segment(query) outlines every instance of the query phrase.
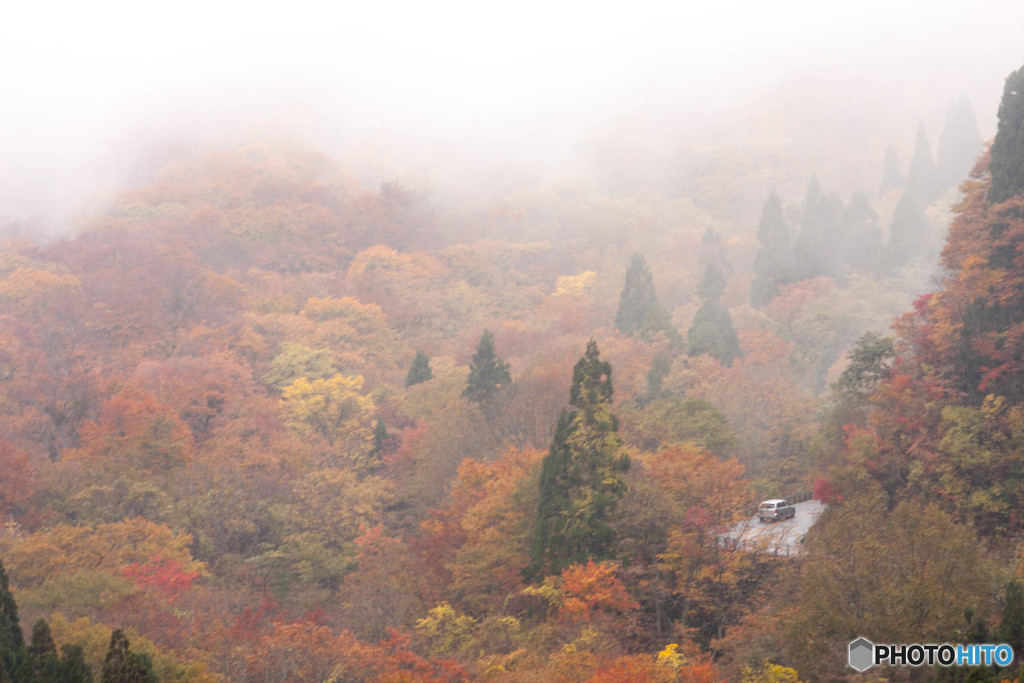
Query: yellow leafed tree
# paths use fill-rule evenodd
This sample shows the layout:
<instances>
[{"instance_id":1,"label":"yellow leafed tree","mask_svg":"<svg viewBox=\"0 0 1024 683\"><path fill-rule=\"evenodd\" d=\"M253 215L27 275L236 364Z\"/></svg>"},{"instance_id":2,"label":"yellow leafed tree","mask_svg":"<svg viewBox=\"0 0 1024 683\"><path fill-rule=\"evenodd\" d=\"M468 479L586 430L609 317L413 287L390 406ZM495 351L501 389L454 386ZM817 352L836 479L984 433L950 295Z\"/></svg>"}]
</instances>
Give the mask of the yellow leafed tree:
<instances>
[{"instance_id":1,"label":"yellow leafed tree","mask_svg":"<svg viewBox=\"0 0 1024 683\"><path fill-rule=\"evenodd\" d=\"M374 403L371 398L362 394L363 377L359 376L345 376L338 374L328 379L308 380L302 376L283 390L283 400L289 415L289 424L302 434L320 436L336 453L337 457L350 463L362 463L368 456L372 448Z\"/></svg>"}]
</instances>

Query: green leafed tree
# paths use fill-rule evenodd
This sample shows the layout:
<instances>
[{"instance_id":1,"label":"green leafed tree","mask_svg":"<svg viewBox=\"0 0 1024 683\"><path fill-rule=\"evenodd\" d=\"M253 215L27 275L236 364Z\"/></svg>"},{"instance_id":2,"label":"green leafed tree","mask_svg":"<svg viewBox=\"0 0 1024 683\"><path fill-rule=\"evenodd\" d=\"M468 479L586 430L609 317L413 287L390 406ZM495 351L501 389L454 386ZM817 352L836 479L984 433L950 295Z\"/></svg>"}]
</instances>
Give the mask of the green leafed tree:
<instances>
[{"instance_id":1,"label":"green leafed tree","mask_svg":"<svg viewBox=\"0 0 1024 683\"><path fill-rule=\"evenodd\" d=\"M469 400L478 403L483 403L501 388L511 384L510 365L495 352L493 333L485 329L470 364L470 373L467 379L467 385L462 395Z\"/></svg>"},{"instance_id":2,"label":"green leafed tree","mask_svg":"<svg viewBox=\"0 0 1024 683\"><path fill-rule=\"evenodd\" d=\"M849 352L848 357L850 362L834 386L835 390L842 396L854 401L863 402L883 379L889 376L896 354L894 343L892 337L883 337L877 333L867 332L857 340L853 349Z\"/></svg>"},{"instance_id":3,"label":"green leafed tree","mask_svg":"<svg viewBox=\"0 0 1024 683\"><path fill-rule=\"evenodd\" d=\"M620 300L615 322L617 329L627 335L637 334L648 339L658 333L663 331L671 337L678 334L672 326L668 312L662 307L658 301L652 275L643 256L639 253L635 253L627 270L623 289L620 295Z\"/></svg>"},{"instance_id":4,"label":"green leafed tree","mask_svg":"<svg viewBox=\"0 0 1024 683\"><path fill-rule=\"evenodd\" d=\"M645 394L638 397L637 402L641 407L647 403L662 397L666 393L663 384L665 378L669 373L671 369L671 357L663 351L656 354L652 360L652 365L646 376L648 386Z\"/></svg>"},{"instance_id":5,"label":"green leafed tree","mask_svg":"<svg viewBox=\"0 0 1024 683\"><path fill-rule=\"evenodd\" d=\"M720 413L706 400L694 397L668 396L650 401L637 410L625 405L622 414L625 433L646 451L655 452L663 446L673 443L692 442L719 456L730 456L735 450L737 441L724 416Z\"/></svg>"},{"instance_id":6,"label":"green leafed tree","mask_svg":"<svg viewBox=\"0 0 1024 683\"><path fill-rule=\"evenodd\" d=\"M727 308L721 303L720 298L725 286L725 277L715 263L711 262L707 267L697 292L703 302L695 315L688 333L689 351L691 355L711 355L727 366L732 364L733 360L741 354L738 336L733 326L731 316Z\"/></svg>"},{"instance_id":7,"label":"green leafed tree","mask_svg":"<svg viewBox=\"0 0 1024 683\"><path fill-rule=\"evenodd\" d=\"M306 346L286 342L281 345L280 351L271 363L269 371L263 376L262 381L266 384L278 390L282 390L299 378L304 378L311 381L330 378L337 373L329 349L321 349L315 350Z\"/></svg>"},{"instance_id":8,"label":"green leafed tree","mask_svg":"<svg viewBox=\"0 0 1024 683\"><path fill-rule=\"evenodd\" d=\"M994 203L1000 203L1024 191L1024 66L1007 77L1001 102L998 111L998 126L996 135L992 145L990 170L992 181L988 199Z\"/></svg>"},{"instance_id":9,"label":"green leafed tree","mask_svg":"<svg viewBox=\"0 0 1024 683\"><path fill-rule=\"evenodd\" d=\"M613 556L616 540L611 520L626 489L622 476L629 468L629 458L623 451L618 432L618 420L611 410L613 390L610 364L600 359L596 341L590 340L584 355L575 365L570 393L571 410L562 411L548 455L544 458L540 480L540 497L529 565L523 575L529 580L556 573L570 565L607 559Z\"/></svg>"},{"instance_id":10,"label":"green leafed tree","mask_svg":"<svg viewBox=\"0 0 1024 683\"><path fill-rule=\"evenodd\" d=\"M336 375L330 378L311 381L301 377L284 389L282 395L284 405L289 415L289 424L301 434L320 436L332 449L336 455L350 465L367 464L367 457L372 451L375 406L372 399L362 393L363 381L362 376L348 376Z\"/></svg>"},{"instance_id":11,"label":"green leafed tree","mask_svg":"<svg viewBox=\"0 0 1024 683\"><path fill-rule=\"evenodd\" d=\"M407 374L405 381L406 388L432 379L432 370L430 366L430 360L424 351L418 350L415 356L411 367Z\"/></svg>"},{"instance_id":12,"label":"green leafed tree","mask_svg":"<svg viewBox=\"0 0 1024 683\"><path fill-rule=\"evenodd\" d=\"M872 495L848 500L819 519L806 540L793 616L784 627L787 652L798 669L809 680L845 680L846 662L832 655L859 633L872 633L879 642L942 642L971 636L965 632L965 612L984 613L990 608L994 568L979 546L977 537L969 527L958 522L939 505L906 499L889 512L881 496ZM800 638L799 634L814 632L815 638Z\"/></svg>"}]
</instances>

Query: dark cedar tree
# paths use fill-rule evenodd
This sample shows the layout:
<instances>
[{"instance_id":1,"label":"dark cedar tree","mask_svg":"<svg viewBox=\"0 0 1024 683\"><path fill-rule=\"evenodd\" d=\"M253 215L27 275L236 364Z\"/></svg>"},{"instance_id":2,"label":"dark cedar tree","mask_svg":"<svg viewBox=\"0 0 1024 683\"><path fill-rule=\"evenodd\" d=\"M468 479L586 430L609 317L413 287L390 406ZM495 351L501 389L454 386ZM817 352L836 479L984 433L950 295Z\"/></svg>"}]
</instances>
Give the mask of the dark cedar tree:
<instances>
[{"instance_id":1,"label":"dark cedar tree","mask_svg":"<svg viewBox=\"0 0 1024 683\"><path fill-rule=\"evenodd\" d=\"M130 645L129 640L122 629L115 629L112 633L110 644L103 663L101 679L101 683L148 683L157 681L146 658L130 651Z\"/></svg>"},{"instance_id":2,"label":"dark cedar tree","mask_svg":"<svg viewBox=\"0 0 1024 683\"><path fill-rule=\"evenodd\" d=\"M884 195L891 190L903 187L906 181L900 169L898 157L894 147L891 145L887 148L884 162L882 178L880 185L879 192L880 196Z\"/></svg>"},{"instance_id":3,"label":"dark cedar tree","mask_svg":"<svg viewBox=\"0 0 1024 683\"><path fill-rule=\"evenodd\" d=\"M44 619L40 619L34 624L30 644L26 651L26 656L21 675L19 677L21 681L42 683L57 679L61 667L58 659L56 647L48 624Z\"/></svg>"},{"instance_id":4,"label":"dark cedar tree","mask_svg":"<svg viewBox=\"0 0 1024 683\"><path fill-rule=\"evenodd\" d=\"M730 366L735 358L741 354L738 336L733 326L729 310L719 301L727 283L719 267L713 262L708 264L697 292L703 303L695 315L688 333L690 355L709 354L726 366Z\"/></svg>"},{"instance_id":5,"label":"dark cedar tree","mask_svg":"<svg viewBox=\"0 0 1024 683\"><path fill-rule=\"evenodd\" d=\"M428 381L432 379L432 370L429 363L429 358L423 350L418 350L405 380L405 385L407 388L414 385Z\"/></svg>"},{"instance_id":6,"label":"dark cedar tree","mask_svg":"<svg viewBox=\"0 0 1024 683\"><path fill-rule=\"evenodd\" d=\"M998 111L998 126L996 135L992 145L990 170L992 178L992 183L989 193L989 200L993 203L1000 203L1020 193L1024 188L1024 66L1007 77L1003 95Z\"/></svg>"},{"instance_id":7,"label":"dark cedar tree","mask_svg":"<svg viewBox=\"0 0 1024 683\"><path fill-rule=\"evenodd\" d=\"M1024 653L1024 589L1017 580L1013 578L1006 587L1005 600L998 635L999 642L1011 645L1016 653Z\"/></svg>"},{"instance_id":8,"label":"dark cedar tree","mask_svg":"<svg viewBox=\"0 0 1024 683\"><path fill-rule=\"evenodd\" d=\"M476 403L483 403L497 390L511 383L509 364L496 354L493 335L489 330L484 330L483 334L471 361L469 374L466 387L462 396Z\"/></svg>"},{"instance_id":9,"label":"dark cedar tree","mask_svg":"<svg viewBox=\"0 0 1024 683\"><path fill-rule=\"evenodd\" d=\"M968 175L982 149L982 141L973 110L966 97L962 97L948 108L945 125L939 140L936 163L941 185L944 189L956 186Z\"/></svg>"},{"instance_id":10,"label":"dark cedar tree","mask_svg":"<svg viewBox=\"0 0 1024 683\"><path fill-rule=\"evenodd\" d=\"M780 286L793 282L792 246L789 227L785 219L781 202L773 191L762 207L762 213L757 233L760 245L755 258L753 280L751 284L750 300L752 306L759 308L765 305L777 296Z\"/></svg>"},{"instance_id":11,"label":"dark cedar tree","mask_svg":"<svg viewBox=\"0 0 1024 683\"><path fill-rule=\"evenodd\" d=\"M627 270L624 284L615 321L616 327L619 331L627 335L638 334L642 337L649 338L664 330L670 337L679 333L672 328L669 314L658 302L652 275L643 256L639 253L635 253Z\"/></svg>"},{"instance_id":12,"label":"dark cedar tree","mask_svg":"<svg viewBox=\"0 0 1024 683\"><path fill-rule=\"evenodd\" d=\"M611 522L619 500L627 490L621 475L629 469L629 457L623 452L618 432L618 420L611 410L613 389L610 363L600 360L596 341L590 340L584 355L575 365L570 393L570 405L576 410L562 410L548 455L543 460L540 481L540 497L529 565L524 571L524 577L530 580L558 572L571 565L611 558L614 552L615 535Z\"/></svg>"},{"instance_id":13,"label":"dark cedar tree","mask_svg":"<svg viewBox=\"0 0 1024 683\"><path fill-rule=\"evenodd\" d=\"M878 265L881 250L882 236L877 214L864 194L858 192L853 195L849 204L842 211L842 252L845 264L849 268L862 271L875 269Z\"/></svg>"},{"instance_id":14,"label":"dark cedar tree","mask_svg":"<svg viewBox=\"0 0 1024 683\"><path fill-rule=\"evenodd\" d=\"M914 255L926 252L932 241L929 234L929 224L914 193L907 190L902 196L894 212L889 232L889 240L881 252L880 263L882 271L895 271L908 263Z\"/></svg>"},{"instance_id":15,"label":"dark cedar tree","mask_svg":"<svg viewBox=\"0 0 1024 683\"><path fill-rule=\"evenodd\" d=\"M794 270L798 271L794 279L804 279L823 276L836 278L841 275L841 246L842 240L840 220L842 209L842 201L835 195L827 195L816 177L812 177L808 184L807 191L801 207L800 231L796 239Z\"/></svg>"},{"instance_id":16,"label":"dark cedar tree","mask_svg":"<svg viewBox=\"0 0 1024 683\"><path fill-rule=\"evenodd\" d=\"M20 666L25 654L25 644L19 621L17 606L10 590L8 577L1 561L0 563L0 673L5 680L10 680Z\"/></svg>"},{"instance_id":17,"label":"dark cedar tree","mask_svg":"<svg viewBox=\"0 0 1024 683\"><path fill-rule=\"evenodd\" d=\"M63 656L61 662L61 667L62 683L92 683L93 677L91 668L85 660L84 650L81 645L73 644L62 646Z\"/></svg>"},{"instance_id":18,"label":"dark cedar tree","mask_svg":"<svg viewBox=\"0 0 1024 683\"><path fill-rule=\"evenodd\" d=\"M906 192L912 195L921 205L926 206L932 203L941 192L937 170L934 162L930 144L922 122L918 128L915 144L915 149L908 173Z\"/></svg>"}]
</instances>

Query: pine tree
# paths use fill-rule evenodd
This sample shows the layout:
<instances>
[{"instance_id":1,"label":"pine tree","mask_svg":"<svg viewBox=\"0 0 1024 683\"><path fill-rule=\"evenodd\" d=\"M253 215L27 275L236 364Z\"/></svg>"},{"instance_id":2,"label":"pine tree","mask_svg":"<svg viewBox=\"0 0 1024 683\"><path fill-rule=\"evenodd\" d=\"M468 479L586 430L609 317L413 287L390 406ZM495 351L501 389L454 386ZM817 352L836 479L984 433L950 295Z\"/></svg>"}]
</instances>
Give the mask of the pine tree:
<instances>
[{"instance_id":1,"label":"pine tree","mask_svg":"<svg viewBox=\"0 0 1024 683\"><path fill-rule=\"evenodd\" d=\"M629 457L623 453L618 433L618 420L611 411L613 390L610 364L600 359L596 341L590 340L584 355L575 365L570 393L570 404L575 410L564 410L558 421L550 449L542 464L539 505L531 552L531 563L523 572L528 580L558 572L569 565L610 558L614 553L615 535L611 522L619 500L627 489L620 475L629 469Z\"/></svg>"},{"instance_id":2,"label":"pine tree","mask_svg":"<svg viewBox=\"0 0 1024 683\"><path fill-rule=\"evenodd\" d=\"M672 327L669 314L658 302L652 275L643 256L639 253L635 253L627 270L624 284L615 321L616 327L619 331L627 335L639 334L643 338L649 339L659 332L665 331L671 339L673 331L678 337L678 332Z\"/></svg>"},{"instance_id":3,"label":"pine tree","mask_svg":"<svg viewBox=\"0 0 1024 683\"><path fill-rule=\"evenodd\" d=\"M727 279L719 266L714 262L710 262L705 268L705 272L696 290L697 296L703 301L719 301L727 285Z\"/></svg>"},{"instance_id":4,"label":"pine tree","mask_svg":"<svg viewBox=\"0 0 1024 683\"><path fill-rule=\"evenodd\" d=\"M877 214L864 194L858 192L853 195L849 204L844 208L842 218L842 234L844 238L841 250L847 266L856 270L872 270L877 267L880 254L882 237Z\"/></svg>"},{"instance_id":5,"label":"pine tree","mask_svg":"<svg viewBox=\"0 0 1024 683\"><path fill-rule=\"evenodd\" d=\"M882 179L880 184L879 193L880 196L884 195L891 190L900 188L904 186L906 181L900 169L898 157L895 148L890 144L886 151L883 169Z\"/></svg>"},{"instance_id":6,"label":"pine tree","mask_svg":"<svg viewBox=\"0 0 1024 683\"><path fill-rule=\"evenodd\" d=\"M883 270L893 271L905 265L916 254L925 255L927 249L933 246L929 233L928 222L914 194L908 191L903 194L894 212L889 232L889 240L881 252L880 261Z\"/></svg>"},{"instance_id":7,"label":"pine tree","mask_svg":"<svg viewBox=\"0 0 1024 683\"><path fill-rule=\"evenodd\" d=\"M25 661L19 678L26 683L45 683L56 679L62 668L57 655L57 650L48 623L43 619L39 619L33 628L30 644L27 648Z\"/></svg>"},{"instance_id":8,"label":"pine tree","mask_svg":"<svg viewBox=\"0 0 1024 683\"><path fill-rule=\"evenodd\" d=\"M25 653L24 637L21 630L16 603L10 590L8 576L0 560L0 677L8 680L12 679L23 661Z\"/></svg>"},{"instance_id":9,"label":"pine tree","mask_svg":"<svg viewBox=\"0 0 1024 683\"><path fill-rule=\"evenodd\" d=\"M741 353L738 336L732 324L731 316L728 310L720 301L721 295L725 287L725 277L714 262L708 264L697 292L702 301L688 333L690 355L710 354L728 367Z\"/></svg>"},{"instance_id":10,"label":"pine tree","mask_svg":"<svg viewBox=\"0 0 1024 683\"><path fill-rule=\"evenodd\" d=\"M1000 203L1024 191L1024 66L1008 76L998 111L998 123L997 132L991 148L991 160L990 169L992 182L988 198L993 203Z\"/></svg>"},{"instance_id":11,"label":"pine tree","mask_svg":"<svg viewBox=\"0 0 1024 683\"><path fill-rule=\"evenodd\" d=\"M1019 657L1024 651L1024 589L1017 580L1013 578L1006 587L1005 600L998 635L1001 642L1011 645Z\"/></svg>"},{"instance_id":12,"label":"pine tree","mask_svg":"<svg viewBox=\"0 0 1024 683\"><path fill-rule=\"evenodd\" d=\"M378 418L374 429L373 438L373 446L371 450L371 456L376 457L380 457L383 452L389 437L385 423L382 418Z\"/></svg>"},{"instance_id":13,"label":"pine tree","mask_svg":"<svg viewBox=\"0 0 1024 683\"><path fill-rule=\"evenodd\" d=\"M915 148L908 174L905 196L909 194L922 206L926 206L932 203L940 193L937 172L929 142L922 123L919 124L915 143Z\"/></svg>"},{"instance_id":14,"label":"pine tree","mask_svg":"<svg viewBox=\"0 0 1024 683\"><path fill-rule=\"evenodd\" d=\"M944 127L940 137L936 161L939 182L943 190L956 186L966 178L982 150L982 142L973 110L966 97L962 97L948 108Z\"/></svg>"},{"instance_id":15,"label":"pine tree","mask_svg":"<svg viewBox=\"0 0 1024 683\"><path fill-rule=\"evenodd\" d=\"M838 196L827 195L816 177L812 177L808 184L806 195L801 207L801 227L795 247L797 279L803 279L821 276L836 277L841 274L840 260L841 254L840 216L842 211L842 203Z\"/></svg>"},{"instance_id":16,"label":"pine tree","mask_svg":"<svg viewBox=\"0 0 1024 683\"><path fill-rule=\"evenodd\" d=\"M759 308L765 305L777 296L782 285L791 283L794 279L790 230L785 220L781 203L774 190L763 206L757 234L760 245L755 258L754 267L754 277L751 285L750 300L752 306Z\"/></svg>"},{"instance_id":17,"label":"pine tree","mask_svg":"<svg viewBox=\"0 0 1024 683\"><path fill-rule=\"evenodd\" d=\"M61 661L62 674L63 678L58 679L65 683L92 683L93 677L91 668L85 660L84 651L82 645L72 644L62 646L62 651L63 655Z\"/></svg>"},{"instance_id":18,"label":"pine tree","mask_svg":"<svg viewBox=\"0 0 1024 683\"><path fill-rule=\"evenodd\" d=\"M646 376L648 387L645 395L638 397L637 402L641 407L649 402L663 397L666 393L663 387L663 380L669 374L671 367L671 358L663 351L656 354L652 360L652 365Z\"/></svg>"},{"instance_id":19,"label":"pine tree","mask_svg":"<svg viewBox=\"0 0 1024 683\"><path fill-rule=\"evenodd\" d=\"M476 403L483 403L496 391L512 382L509 370L510 365L496 354L494 344L493 335L490 331L485 329L470 364L470 373L467 379L467 384L462 396Z\"/></svg>"},{"instance_id":20,"label":"pine tree","mask_svg":"<svg viewBox=\"0 0 1024 683\"><path fill-rule=\"evenodd\" d=\"M432 379L432 372L429 362L429 358L423 350L418 350L414 359L411 367L407 374L405 381L406 388Z\"/></svg>"},{"instance_id":21,"label":"pine tree","mask_svg":"<svg viewBox=\"0 0 1024 683\"><path fill-rule=\"evenodd\" d=\"M129 640L122 629L115 629L112 633L110 644L103 663L101 678L101 683L148 683L157 681L146 658L131 652Z\"/></svg>"}]
</instances>

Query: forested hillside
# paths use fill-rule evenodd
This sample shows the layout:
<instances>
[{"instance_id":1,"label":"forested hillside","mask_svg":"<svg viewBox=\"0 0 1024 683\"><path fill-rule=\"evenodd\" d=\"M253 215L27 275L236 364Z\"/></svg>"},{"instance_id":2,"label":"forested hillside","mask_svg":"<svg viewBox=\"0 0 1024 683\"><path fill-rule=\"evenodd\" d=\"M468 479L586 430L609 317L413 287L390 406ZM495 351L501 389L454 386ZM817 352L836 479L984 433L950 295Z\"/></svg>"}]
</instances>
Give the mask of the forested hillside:
<instances>
[{"instance_id":1,"label":"forested hillside","mask_svg":"<svg viewBox=\"0 0 1024 683\"><path fill-rule=\"evenodd\" d=\"M1008 79L995 140L984 149L968 102L951 104L935 156L921 127L905 174L893 147L878 159L877 190L828 187L811 175L802 196L785 196L792 178L769 179L758 221L742 206L719 203L706 178L674 193L555 183L464 197L396 181L365 188L340 160L300 143L278 139L178 150L152 179L84 212L74 236L40 243L12 235L0 251L0 680L143 680L317 681L342 680L812 681L845 677L846 644L859 635L881 642L1004 642L1024 647L1024 602L1017 584L1024 491L1024 254L1024 86L1020 70ZM794 558L726 546L721 535L753 514L757 501L810 488L830 506ZM707 158L746 183L749 166L707 151ZM897 679L930 680L934 670L899 670ZM975 680L1017 673L977 670Z\"/></svg>"}]
</instances>

